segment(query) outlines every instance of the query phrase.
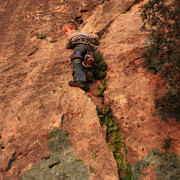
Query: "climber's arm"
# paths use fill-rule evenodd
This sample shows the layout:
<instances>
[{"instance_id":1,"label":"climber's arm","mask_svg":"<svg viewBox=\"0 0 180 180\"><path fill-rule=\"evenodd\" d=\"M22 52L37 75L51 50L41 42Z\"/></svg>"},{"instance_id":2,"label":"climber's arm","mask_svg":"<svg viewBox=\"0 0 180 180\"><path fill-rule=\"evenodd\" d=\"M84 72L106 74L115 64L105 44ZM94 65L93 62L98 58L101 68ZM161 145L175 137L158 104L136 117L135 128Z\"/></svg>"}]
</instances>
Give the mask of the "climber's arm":
<instances>
[{"instance_id":1,"label":"climber's arm","mask_svg":"<svg viewBox=\"0 0 180 180\"><path fill-rule=\"evenodd\" d=\"M94 40L97 45L101 44L100 43L99 38L96 34L92 33L88 34L88 36L89 38Z\"/></svg>"}]
</instances>

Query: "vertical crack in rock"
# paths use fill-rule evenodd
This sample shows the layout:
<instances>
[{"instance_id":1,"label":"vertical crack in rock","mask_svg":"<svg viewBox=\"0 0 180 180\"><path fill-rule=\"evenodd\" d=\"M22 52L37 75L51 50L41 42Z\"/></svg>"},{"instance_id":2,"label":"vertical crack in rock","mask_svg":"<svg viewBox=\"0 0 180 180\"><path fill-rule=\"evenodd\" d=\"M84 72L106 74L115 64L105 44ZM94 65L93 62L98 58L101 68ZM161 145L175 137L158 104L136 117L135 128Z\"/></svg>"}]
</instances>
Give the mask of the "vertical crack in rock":
<instances>
[{"instance_id":1,"label":"vertical crack in rock","mask_svg":"<svg viewBox=\"0 0 180 180\"><path fill-rule=\"evenodd\" d=\"M130 11L133 6L143 1L144 0L135 0L133 4L128 8L127 9L125 12Z\"/></svg>"},{"instance_id":2,"label":"vertical crack in rock","mask_svg":"<svg viewBox=\"0 0 180 180\"><path fill-rule=\"evenodd\" d=\"M6 170L4 171L9 171L7 170L11 169L13 163L17 158L16 153L13 153L11 159L10 159Z\"/></svg>"},{"instance_id":3,"label":"vertical crack in rock","mask_svg":"<svg viewBox=\"0 0 180 180\"><path fill-rule=\"evenodd\" d=\"M98 35L101 39L102 36L108 29L111 25L116 19L116 18L122 14L126 13L126 12L130 11L133 6L143 1L144 0L135 0L132 5L129 6L125 11L118 14L110 20L107 24L108 25L103 26L105 27L100 30L102 31L97 32Z\"/></svg>"},{"instance_id":4,"label":"vertical crack in rock","mask_svg":"<svg viewBox=\"0 0 180 180\"><path fill-rule=\"evenodd\" d=\"M100 39L105 32L106 32L113 22L114 22L115 18L113 18L102 30L97 33L99 37Z\"/></svg>"}]
</instances>

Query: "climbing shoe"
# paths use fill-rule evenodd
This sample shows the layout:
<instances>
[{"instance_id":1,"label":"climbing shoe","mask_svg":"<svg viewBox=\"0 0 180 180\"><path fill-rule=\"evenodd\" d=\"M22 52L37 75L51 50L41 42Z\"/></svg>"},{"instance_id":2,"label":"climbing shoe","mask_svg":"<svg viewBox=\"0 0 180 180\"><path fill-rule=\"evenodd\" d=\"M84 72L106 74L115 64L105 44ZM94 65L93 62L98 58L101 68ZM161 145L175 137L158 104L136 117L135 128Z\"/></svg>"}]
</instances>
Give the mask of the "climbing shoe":
<instances>
[{"instance_id":1,"label":"climbing shoe","mask_svg":"<svg viewBox=\"0 0 180 180\"><path fill-rule=\"evenodd\" d=\"M72 87L79 87L84 90L88 90L86 89L88 88L85 82L83 81L70 81L68 84Z\"/></svg>"},{"instance_id":2,"label":"climbing shoe","mask_svg":"<svg viewBox=\"0 0 180 180\"><path fill-rule=\"evenodd\" d=\"M86 75L87 81L92 82L93 80L93 72L91 70L87 70Z\"/></svg>"}]
</instances>

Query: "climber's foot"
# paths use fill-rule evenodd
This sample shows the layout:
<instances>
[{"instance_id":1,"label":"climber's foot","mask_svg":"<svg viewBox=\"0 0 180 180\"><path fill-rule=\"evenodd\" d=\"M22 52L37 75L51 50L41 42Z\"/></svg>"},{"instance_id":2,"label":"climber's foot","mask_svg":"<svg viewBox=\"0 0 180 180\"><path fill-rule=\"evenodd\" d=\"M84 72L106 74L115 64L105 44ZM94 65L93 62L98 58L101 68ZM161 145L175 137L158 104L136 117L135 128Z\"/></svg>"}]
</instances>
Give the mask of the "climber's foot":
<instances>
[{"instance_id":1,"label":"climber's foot","mask_svg":"<svg viewBox=\"0 0 180 180\"><path fill-rule=\"evenodd\" d=\"M86 82L82 81L70 81L68 84L72 87L79 87L84 90L88 90L89 89L87 85L86 86Z\"/></svg>"},{"instance_id":2,"label":"climber's foot","mask_svg":"<svg viewBox=\"0 0 180 180\"><path fill-rule=\"evenodd\" d=\"M93 72L90 70L89 69L86 73L86 75L87 81L92 82L93 80Z\"/></svg>"}]
</instances>

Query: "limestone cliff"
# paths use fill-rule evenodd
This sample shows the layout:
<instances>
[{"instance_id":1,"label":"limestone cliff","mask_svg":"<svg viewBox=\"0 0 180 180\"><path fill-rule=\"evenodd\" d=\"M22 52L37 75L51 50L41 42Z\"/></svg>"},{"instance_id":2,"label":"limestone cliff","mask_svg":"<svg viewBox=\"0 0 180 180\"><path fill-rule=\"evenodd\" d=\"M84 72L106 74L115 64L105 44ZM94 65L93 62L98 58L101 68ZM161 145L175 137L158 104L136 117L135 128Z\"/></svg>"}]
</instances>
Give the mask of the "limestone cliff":
<instances>
[{"instance_id":1,"label":"limestone cliff","mask_svg":"<svg viewBox=\"0 0 180 180\"><path fill-rule=\"evenodd\" d=\"M126 136L126 144L129 148L128 159L132 167L135 179L176 179L180 178L179 166L180 144L179 124L172 120L168 123L164 122L154 115L154 93L163 83L141 67L141 56L144 46L144 41L147 37L146 33L140 30L142 23L140 17L139 7L142 2L135 0L113 0L107 1L93 0L89 1L85 0L33 0L0 0L0 99L0 179L4 180L13 179L54 179L73 179L115 180L119 179L116 162L106 143L106 128L100 125L96 109L96 103L92 101L84 91L77 88L68 87L68 81L72 79L72 69L69 57L73 51L65 49L64 44L65 37L60 30L63 23L72 19L81 24L79 28L85 32L99 33L101 43L99 49L103 54L104 58L108 65L107 78L107 88L105 92L105 104L111 107L113 115L121 130ZM172 140L171 154L164 155L163 140L169 136ZM45 39L38 38L37 34L47 35ZM92 153L97 153L96 162L92 157ZM71 149L67 135L64 130L68 132L70 139ZM94 169L95 173L90 172L90 166ZM65 169L60 171L61 167Z\"/></svg>"}]
</instances>

